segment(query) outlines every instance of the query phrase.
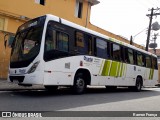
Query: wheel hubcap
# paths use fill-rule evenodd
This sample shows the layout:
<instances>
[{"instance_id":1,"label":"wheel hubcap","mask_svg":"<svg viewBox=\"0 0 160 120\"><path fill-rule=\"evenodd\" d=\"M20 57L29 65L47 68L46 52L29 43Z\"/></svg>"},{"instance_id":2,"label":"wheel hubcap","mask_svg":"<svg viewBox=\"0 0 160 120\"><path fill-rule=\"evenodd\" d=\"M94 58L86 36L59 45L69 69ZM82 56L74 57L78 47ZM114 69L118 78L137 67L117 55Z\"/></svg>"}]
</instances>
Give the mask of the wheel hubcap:
<instances>
[{"instance_id":1,"label":"wheel hubcap","mask_svg":"<svg viewBox=\"0 0 160 120\"><path fill-rule=\"evenodd\" d=\"M83 88L84 87L84 83L83 79L79 78L77 81L76 85L78 86L76 87Z\"/></svg>"}]
</instances>

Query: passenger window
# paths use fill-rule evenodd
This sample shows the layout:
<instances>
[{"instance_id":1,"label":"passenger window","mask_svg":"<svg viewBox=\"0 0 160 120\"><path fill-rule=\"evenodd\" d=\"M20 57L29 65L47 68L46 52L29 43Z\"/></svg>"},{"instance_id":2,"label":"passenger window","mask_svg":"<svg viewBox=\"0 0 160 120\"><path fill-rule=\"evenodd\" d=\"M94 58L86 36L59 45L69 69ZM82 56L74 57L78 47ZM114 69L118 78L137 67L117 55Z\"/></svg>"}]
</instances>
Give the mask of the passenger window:
<instances>
[{"instance_id":1,"label":"passenger window","mask_svg":"<svg viewBox=\"0 0 160 120\"><path fill-rule=\"evenodd\" d=\"M45 51L49 51L55 49L56 41L56 31L52 29L50 29L48 28L46 32L45 45Z\"/></svg>"},{"instance_id":2,"label":"passenger window","mask_svg":"<svg viewBox=\"0 0 160 120\"><path fill-rule=\"evenodd\" d=\"M143 66L146 67L146 58L145 57L147 56L143 55L142 54L142 58Z\"/></svg>"},{"instance_id":3,"label":"passenger window","mask_svg":"<svg viewBox=\"0 0 160 120\"><path fill-rule=\"evenodd\" d=\"M49 61L54 59L61 58L68 56L69 46L69 35L65 33L60 31L56 31L53 27L50 26L50 24L48 24L46 34L45 40L44 53L44 59L45 61Z\"/></svg>"},{"instance_id":4,"label":"passenger window","mask_svg":"<svg viewBox=\"0 0 160 120\"><path fill-rule=\"evenodd\" d=\"M105 41L101 39L97 38L96 41L96 51L97 49L96 54L97 56L103 58L108 58L107 49L107 41Z\"/></svg>"},{"instance_id":5,"label":"passenger window","mask_svg":"<svg viewBox=\"0 0 160 120\"><path fill-rule=\"evenodd\" d=\"M87 36L88 41L89 43L88 42L88 47L89 53L87 54L92 55L92 36Z\"/></svg>"},{"instance_id":6,"label":"passenger window","mask_svg":"<svg viewBox=\"0 0 160 120\"><path fill-rule=\"evenodd\" d=\"M140 52L137 52L137 65L142 66L144 66L143 60L143 56L142 55Z\"/></svg>"},{"instance_id":7,"label":"passenger window","mask_svg":"<svg viewBox=\"0 0 160 120\"><path fill-rule=\"evenodd\" d=\"M112 52L112 56L114 60L116 60L120 61L121 59L121 50L119 45L115 44L113 44Z\"/></svg>"},{"instance_id":8,"label":"passenger window","mask_svg":"<svg viewBox=\"0 0 160 120\"><path fill-rule=\"evenodd\" d=\"M128 63L133 64L134 64L134 56L133 58L134 54L133 50L129 49L128 50Z\"/></svg>"},{"instance_id":9,"label":"passenger window","mask_svg":"<svg viewBox=\"0 0 160 120\"><path fill-rule=\"evenodd\" d=\"M61 32L57 32L57 49L62 51L66 51L67 53L68 49L68 44L69 38L67 34Z\"/></svg>"},{"instance_id":10,"label":"passenger window","mask_svg":"<svg viewBox=\"0 0 160 120\"><path fill-rule=\"evenodd\" d=\"M157 60L158 59L153 57L152 60L152 68L154 69L158 69Z\"/></svg>"},{"instance_id":11,"label":"passenger window","mask_svg":"<svg viewBox=\"0 0 160 120\"><path fill-rule=\"evenodd\" d=\"M50 51L56 49L60 50L61 51L68 51L68 46L69 36L66 34L62 32L56 31L52 29L47 29L45 41L45 51Z\"/></svg>"},{"instance_id":12,"label":"passenger window","mask_svg":"<svg viewBox=\"0 0 160 120\"><path fill-rule=\"evenodd\" d=\"M151 68L151 60L150 56L146 56L146 66L147 68Z\"/></svg>"},{"instance_id":13,"label":"passenger window","mask_svg":"<svg viewBox=\"0 0 160 120\"><path fill-rule=\"evenodd\" d=\"M89 44L89 40L85 40L85 35L84 34L80 32L76 32L76 45L77 49L80 54L89 54L89 46L88 48Z\"/></svg>"},{"instance_id":14,"label":"passenger window","mask_svg":"<svg viewBox=\"0 0 160 120\"><path fill-rule=\"evenodd\" d=\"M122 45L121 48L121 61L124 62L125 62L125 56L124 51L125 53L125 49Z\"/></svg>"}]
</instances>

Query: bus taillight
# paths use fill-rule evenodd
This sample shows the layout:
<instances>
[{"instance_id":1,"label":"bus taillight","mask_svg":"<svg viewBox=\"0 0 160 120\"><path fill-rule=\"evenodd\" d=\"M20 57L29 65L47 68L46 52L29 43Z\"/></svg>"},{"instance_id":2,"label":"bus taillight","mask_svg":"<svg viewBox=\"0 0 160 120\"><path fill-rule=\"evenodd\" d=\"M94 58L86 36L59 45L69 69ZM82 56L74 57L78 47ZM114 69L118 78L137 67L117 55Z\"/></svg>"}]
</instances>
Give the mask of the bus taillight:
<instances>
[{"instance_id":1,"label":"bus taillight","mask_svg":"<svg viewBox=\"0 0 160 120\"><path fill-rule=\"evenodd\" d=\"M80 66L83 66L83 61L80 61Z\"/></svg>"}]
</instances>

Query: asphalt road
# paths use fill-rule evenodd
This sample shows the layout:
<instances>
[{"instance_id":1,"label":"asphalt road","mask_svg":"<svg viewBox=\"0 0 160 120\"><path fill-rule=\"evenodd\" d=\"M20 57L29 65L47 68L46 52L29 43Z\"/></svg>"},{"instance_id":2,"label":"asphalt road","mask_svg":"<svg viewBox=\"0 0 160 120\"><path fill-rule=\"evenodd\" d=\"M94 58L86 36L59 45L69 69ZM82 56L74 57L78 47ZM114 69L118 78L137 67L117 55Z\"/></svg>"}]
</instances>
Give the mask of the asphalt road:
<instances>
[{"instance_id":1,"label":"asphalt road","mask_svg":"<svg viewBox=\"0 0 160 120\"><path fill-rule=\"evenodd\" d=\"M118 90L110 92L105 90L104 88L89 88L86 93L82 95L73 95L71 91L68 89L60 89L59 91L55 92L50 92L43 90L30 90L4 91L0 91L0 111L160 111L160 88L145 88L140 92L133 92L125 88L119 88ZM144 120L147 118L143 118Z\"/></svg>"}]
</instances>

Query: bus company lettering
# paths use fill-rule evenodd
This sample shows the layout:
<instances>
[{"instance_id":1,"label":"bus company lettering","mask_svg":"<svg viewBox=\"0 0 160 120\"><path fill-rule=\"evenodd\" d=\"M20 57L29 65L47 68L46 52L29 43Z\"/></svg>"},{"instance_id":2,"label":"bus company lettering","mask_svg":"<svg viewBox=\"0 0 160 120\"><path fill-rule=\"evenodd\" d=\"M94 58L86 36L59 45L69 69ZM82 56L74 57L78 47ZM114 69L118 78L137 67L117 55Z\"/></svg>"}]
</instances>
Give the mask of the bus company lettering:
<instances>
[{"instance_id":1,"label":"bus company lettering","mask_svg":"<svg viewBox=\"0 0 160 120\"><path fill-rule=\"evenodd\" d=\"M92 62L93 60L93 58L85 56L84 55L84 60L88 62Z\"/></svg>"}]
</instances>

